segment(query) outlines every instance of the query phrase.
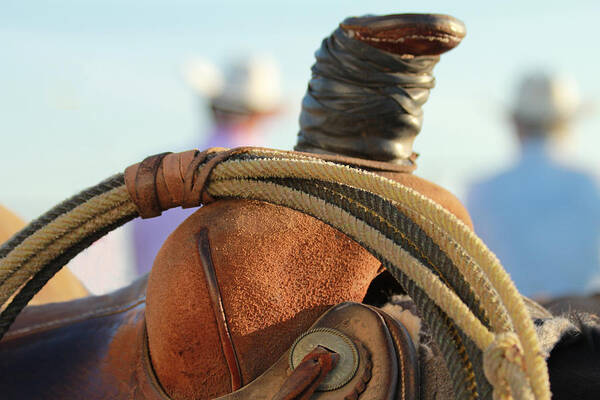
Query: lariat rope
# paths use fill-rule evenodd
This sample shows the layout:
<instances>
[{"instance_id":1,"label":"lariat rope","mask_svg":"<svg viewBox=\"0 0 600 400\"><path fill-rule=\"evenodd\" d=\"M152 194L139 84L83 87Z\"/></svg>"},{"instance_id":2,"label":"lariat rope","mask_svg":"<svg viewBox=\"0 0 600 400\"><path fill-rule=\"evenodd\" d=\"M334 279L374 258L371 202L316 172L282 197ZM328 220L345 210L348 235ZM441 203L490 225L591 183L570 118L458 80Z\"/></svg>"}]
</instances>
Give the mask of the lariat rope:
<instances>
[{"instance_id":1,"label":"lariat rope","mask_svg":"<svg viewBox=\"0 0 600 400\"><path fill-rule=\"evenodd\" d=\"M228 151L209 150L156 156L128 169L125 174L126 186L121 174L67 201L32 223L0 248L0 304L10 303L0 312L0 339L27 303L56 272L80 251L102 235L141 214L148 216L160 215L161 210L181 205L196 206L216 199L237 198L261 200L307 213L339 230L359 243L377 257L412 297L440 346L452 378L457 398L488 397L491 383L494 399L550 399L548 372L534 328L521 296L497 259L467 226L439 205L408 187L370 172L300 153L254 148L241 148Z\"/></svg>"}]
</instances>

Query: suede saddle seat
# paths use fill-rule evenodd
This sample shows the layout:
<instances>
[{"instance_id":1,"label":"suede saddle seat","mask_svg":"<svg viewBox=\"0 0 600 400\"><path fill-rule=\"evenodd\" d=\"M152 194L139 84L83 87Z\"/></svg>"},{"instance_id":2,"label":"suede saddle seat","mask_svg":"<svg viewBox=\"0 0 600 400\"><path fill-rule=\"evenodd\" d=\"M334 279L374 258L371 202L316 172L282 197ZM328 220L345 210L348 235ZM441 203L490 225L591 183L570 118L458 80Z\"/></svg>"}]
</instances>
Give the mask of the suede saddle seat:
<instances>
[{"instance_id":1,"label":"suede saddle seat","mask_svg":"<svg viewBox=\"0 0 600 400\"><path fill-rule=\"evenodd\" d=\"M379 262L362 247L338 231L312 217L287 208L258 201L221 200L202 207L182 224L168 239L159 253L149 276L111 295L87 298L75 302L27 308L0 343L0 386L8 398L138 398L209 399L224 396L228 399L257 398L263 392L273 397L284 384L291 369L287 361L292 343L314 326L338 330L363 350L362 363L371 358L373 371L357 373L340 389L365 391L360 398L402 398L401 393L418 393L418 371L413 343L400 324L376 308L360 305L371 283L382 271ZM456 198L440 187L410 174L389 172L384 174L432 198L470 225L469 217ZM315 398L354 398L351 392L344 394L318 391Z\"/></svg>"}]
</instances>

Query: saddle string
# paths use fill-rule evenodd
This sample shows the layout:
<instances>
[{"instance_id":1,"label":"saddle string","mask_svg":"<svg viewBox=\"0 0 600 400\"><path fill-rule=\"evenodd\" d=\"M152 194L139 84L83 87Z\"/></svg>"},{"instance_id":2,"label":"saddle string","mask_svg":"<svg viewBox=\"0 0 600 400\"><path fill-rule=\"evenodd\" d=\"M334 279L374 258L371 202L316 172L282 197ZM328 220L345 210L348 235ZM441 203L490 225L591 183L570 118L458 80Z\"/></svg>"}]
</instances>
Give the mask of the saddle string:
<instances>
[{"instance_id":1,"label":"saddle string","mask_svg":"<svg viewBox=\"0 0 600 400\"><path fill-rule=\"evenodd\" d=\"M471 231L442 207L407 187L374 174L291 152L244 149L237 152L234 159L223 158L218 165L211 165L212 171L204 189L213 198L239 197L263 199L307 212L363 243L392 270L393 276L406 276L428 295L476 345L482 352L485 360L492 350L499 355L491 359L502 362L487 362L486 375L494 387L494 397L509 393L520 398L529 398L528 392L514 389L514 382L530 387L535 398L546 399L550 397L547 369L539 350L539 345L531 322L518 293L495 257ZM481 300L483 293L493 300L482 303L492 321L492 331L488 330L455 293L431 271L396 243L346 210L294 189L267 181L272 178L286 178L292 182L298 179L340 183L367 191L409 209L438 226L455 241L441 248L457 244L472 258L473 264L487 280L467 280ZM121 224L137 215L134 204L123 185L88 199L64 214L60 214L40 227L28 227L1 249L8 254L0 260L0 298L3 303L16 293L12 303L0 314L0 335L4 334L18 313L24 306L23 299L32 296L49 278L43 272L50 266L63 265L69 260L60 253L69 254L96 233ZM511 326L501 322L504 317L514 326L514 341L497 342L496 335L504 332Z\"/></svg>"}]
</instances>

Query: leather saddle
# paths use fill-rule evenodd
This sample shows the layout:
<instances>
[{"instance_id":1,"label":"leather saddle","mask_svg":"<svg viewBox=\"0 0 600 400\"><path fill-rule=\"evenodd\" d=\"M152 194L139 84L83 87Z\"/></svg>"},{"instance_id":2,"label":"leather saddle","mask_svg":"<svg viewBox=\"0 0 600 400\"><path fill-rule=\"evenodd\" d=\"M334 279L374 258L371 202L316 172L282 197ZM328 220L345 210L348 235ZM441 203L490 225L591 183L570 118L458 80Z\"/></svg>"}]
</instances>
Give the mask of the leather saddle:
<instances>
[{"instance_id":1,"label":"leather saddle","mask_svg":"<svg viewBox=\"0 0 600 400\"><path fill-rule=\"evenodd\" d=\"M380 263L365 249L338 231L314 218L291 209L258 201L221 200L204 206L182 223L163 245L149 276L111 295L85 298L77 301L25 308L0 343L0 387L8 398L155 398L160 399L339 398L434 398L441 392L452 393L444 370L434 384L427 384L420 371L432 356L418 355L419 343L418 328L411 339L401 321L376 307L360 304L374 279L382 274ZM320 378L338 377L338 370L351 354L354 366L330 390L322 391L314 384L319 374L309 370L308 376L288 375L306 355L319 345L343 356L329 374ZM380 171L444 205L470 224L467 213L456 198L436 185L393 167L397 171ZM361 159L345 158L347 164L361 164Z\"/></svg>"},{"instance_id":2,"label":"leather saddle","mask_svg":"<svg viewBox=\"0 0 600 400\"><path fill-rule=\"evenodd\" d=\"M411 318L391 316L381 309L362 303L376 278L388 282L381 263L362 246L334 228L302 212L269 203L239 199L208 202L177 228L160 249L149 276L111 295L26 308L0 342L0 391L5 398L263 399L384 399L451 398L452 385L438 350L424 351L418 329L410 328ZM457 199L441 187L411 174L415 167L411 144L423 118L420 110L434 81L430 73L439 55L457 45L464 34L463 25L450 17L409 15L386 17L350 18L322 45L329 51L354 51L357 68L373 68L374 63L364 63L362 57L373 57L402 69L403 76L384 67L372 72L399 85L409 81L407 89L394 88L382 103L402 129L382 130L372 145L359 143L364 132L357 130L357 138L340 139L314 129L318 124L353 127L356 111L340 116L330 109L332 119L324 118L322 107L333 97L349 93L343 86L351 78L339 75L333 84L328 63L317 64L307 97L298 149L318 153L327 161L357 167L399 182L442 206L471 227L469 215ZM169 170L178 179L183 176L182 162L189 154L153 156L124 173L128 190L141 216L160 215L160 202L171 201ZM361 90L379 94L366 79ZM371 120L377 129L385 118L379 115ZM371 159L366 153L372 148L378 149ZM359 81L369 74L358 73ZM356 100L345 99L346 107Z\"/></svg>"},{"instance_id":3,"label":"leather saddle","mask_svg":"<svg viewBox=\"0 0 600 400\"><path fill-rule=\"evenodd\" d=\"M421 219L422 226L398 214L394 204L358 188L342 187L333 181L293 177L264 179L258 183L289 193L288 178L300 194L328 210L350 210L355 220L343 219L369 233L372 226L379 226L379 242L396 245L423 265L422 288L430 284L428 293L406 278L403 285L415 302L400 300L381 308L373 306L378 291L388 295L397 289L377 258L352 239L319 219L277 204L233 196L214 201L203 192L213 167L231 155L230 173L236 162L266 161L269 150L191 152L153 156L127 169L124 175L74 197L92 202L108 193L115 198L96 231L83 236L36 271L24 257L16 261L19 243L44 230L57 219L74 214L77 207L52 218L46 215L36 221L43 226L18 235L0 248L1 258L32 269L21 291L0 290L5 299L17 293L0 315L0 329L6 329L34 289L94 237L136 215L155 217L164 209L201 200L203 206L177 228L160 249L150 275L111 295L31 307L22 312L0 342L0 395L10 399L263 399L286 400L315 399L473 399L510 396L513 381L523 383L514 393L537 389L546 398L547 381L531 389L532 379L544 377L522 364L521 342L514 331L487 331L488 318L468 284L443 251L453 252L452 241L445 251L427 236L430 219ZM354 166L354 178L369 170L371 183L383 176L412 190L413 198L433 199L432 213L447 211L463 222L450 219L465 235L472 224L461 202L441 187L411 174L416 156L410 147L422 120L421 108L434 81L430 73L439 55L457 45L464 34L464 27L451 17L407 15L347 19L322 45L305 100L297 149L320 154L313 168L329 162L327 172ZM537 304L525 301L513 315L536 321L528 344L540 344L532 358L538 368L547 359L555 394L573 393L571 380L595 369L578 370L580 353L572 351L572 342L585 352L586 326L553 316ZM466 311L452 319L428 298L430 293L447 293L448 304L463 305ZM291 161L306 160L307 154L278 152L268 162ZM457 329L459 317L470 317L480 336ZM2 263L3 289L19 276ZM570 359L571 376L555 365ZM598 339L598 317L589 317L589 323ZM413 310L418 302L424 322L424 328ZM331 68L342 59L350 69ZM497 303L488 306L502 314ZM461 296L466 302L451 302Z\"/></svg>"},{"instance_id":4,"label":"leather saddle","mask_svg":"<svg viewBox=\"0 0 600 400\"><path fill-rule=\"evenodd\" d=\"M117 398L140 399L170 399L158 381L149 357L147 331L144 322L146 277L127 288L110 295L80 300L72 303L31 307L26 310L4 339L0 351L0 385L4 398L35 398L52 399L79 398L92 399ZM412 340L403 326L380 309L357 303L346 302L330 308L280 356L272 366L250 383L239 390L217 398L225 400L242 399L290 399L303 398L324 399L410 399L419 397L419 372L417 354ZM298 370L302 360L317 344L341 354L341 359L330 374L316 384L320 388L312 398L307 391L315 382L315 371L309 367L301 376L290 375L292 368ZM211 392L210 388L199 388L201 393Z\"/></svg>"}]
</instances>

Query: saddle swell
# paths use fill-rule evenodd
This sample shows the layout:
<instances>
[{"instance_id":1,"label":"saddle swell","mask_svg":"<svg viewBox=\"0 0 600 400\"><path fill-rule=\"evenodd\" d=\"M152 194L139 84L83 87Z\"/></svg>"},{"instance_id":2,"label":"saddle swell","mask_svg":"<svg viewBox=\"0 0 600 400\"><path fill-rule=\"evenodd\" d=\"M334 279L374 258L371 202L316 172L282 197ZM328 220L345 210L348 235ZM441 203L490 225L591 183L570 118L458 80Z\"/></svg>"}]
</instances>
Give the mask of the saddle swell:
<instances>
[{"instance_id":1,"label":"saddle swell","mask_svg":"<svg viewBox=\"0 0 600 400\"><path fill-rule=\"evenodd\" d=\"M137 398L210 399L236 392L232 386L231 369L224 355L222 342L198 246L198 235L204 228L208 234L210 250L227 324L240 367L243 389L263 375L284 356L296 338L308 330L327 309L346 301L360 302L373 279L380 271L379 262L360 246L338 231L311 217L287 208L256 201L231 200L212 203L200 209L181 225L168 239L157 257L146 288L145 279L110 296L86 298L75 302L27 308L0 344L0 385L7 398ZM396 179L410 183L425 195L445 202L451 195L426 181L405 173L396 173ZM393 354L403 347L395 346L383 351ZM388 335L398 337L387 322Z\"/></svg>"},{"instance_id":2,"label":"saddle swell","mask_svg":"<svg viewBox=\"0 0 600 400\"><path fill-rule=\"evenodd\" d=\"M148 283L147 325L150 350L155 370L163 387L173 398L214 398L233 391L230 365L225 356L219 322L215 318L214 305L198 250L197 233L207 228L213 263L227 324L240 368L242 384L246 385L270 367L291 344L296 337L304 331L328 308L343 301L361 301L369 283L379 270L379 263L364 249L341 233L311 217L286 208L255 201L232 200L213 203L202 208L185 221L169 238L157 256Z\"/></svg>"},{"instance_id":3,"label":"saddle swell","mask_svg":"<svg viewBox=\"0 0 600 400\"><path fill-rule=\"evenodd\" d=\"M298 336L308 328L328 308L345 301L361 302L373 280L381 270L380 263L365 249L338 231L312 217L287 208L258 201L234 200L221 200L203 207L186 220L168 239L157 256L148 282L148 304L146 316L150 351L154 368L165 391L175 398L214 398L236 390L232 383L239 364L242 385L247 385L272 366ZM220 322L203 263L198 248L198 234L206 229L214 271L220 294L225 323ZM396 178L435 200L448 204L468 215L455 198L442 189L412 175L397 173ZM224 326L229 333L232 345L223 341ZM234 363L227 353L237 355Z\"/></svg>"}]
</instances>

